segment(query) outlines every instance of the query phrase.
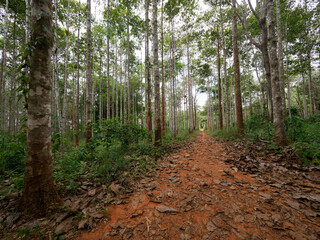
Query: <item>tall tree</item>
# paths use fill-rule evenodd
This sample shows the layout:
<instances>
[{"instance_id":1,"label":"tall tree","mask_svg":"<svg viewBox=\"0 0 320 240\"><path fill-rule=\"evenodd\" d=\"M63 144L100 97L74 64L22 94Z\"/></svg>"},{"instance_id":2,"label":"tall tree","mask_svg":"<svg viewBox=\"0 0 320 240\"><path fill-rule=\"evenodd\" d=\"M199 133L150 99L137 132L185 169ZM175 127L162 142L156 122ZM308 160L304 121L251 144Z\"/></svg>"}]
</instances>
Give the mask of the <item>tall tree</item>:
<instances>
[{"instance_id":1,"label":"tall tree","mask_svg":"<svg viewBox=\"0 0 320 240\"><path fill-rule=\"evenodd\" d=\"M236 0L232 0L232 37L233 49L234 69L235 89L235 103L236 107L237 125L238 133L243 134L244 132L243 114L242 111L241 91L240 80L240 75L239 60L238 53L237 32L237 28L236 7Z\"/></svg>"},{"instance_id":2,"label":"tall tree","mask_svg":"<svg viewBox=\"0 0 320 240\"><path fill-rule=\"evenodd\" d=\"M189 27L187 30L187 69L188 75L187 73L188 87L188 97L189 113L188 111L189 119L189 133L192 133L194 128L193 117L193 107L192 90L192 84L190 70L190 58L189 41Z\"/></svg>"},{"instance_id":3,"label":"tall tree","mask_svg":"<svg viewBox=\"0 0 320 240\"><path fill-rule=\"evenodd\" d=\"M0 106L1 106L0 110L1 114L0 116L2 121L2 125L1 126L3 130L7 130L7 126L6 107L6 77L7 59L6 61L7 55L7 43L8 27L9 19L8 4L9 6L8 0L6 0L4 29L3 43L2 56L0 74L0 96L1 94L0 101Z\"/></svg>"},{"instance_id":4,"label":"tall tree","mask_svg":"<svg viewBox=\"0 0 320 240\"><path fill-rule=\"evenodd\" d=\"M154 102L155 110L155 144L158 145L160 144L162 136L161 133L161 117L160 96L160 77L159 70L158 49L158 34L157 13L157 0L153 0L153 67L154 73L153 71L154 83L154 88L155 104Z\"/></svg>"},{"instance_id":5,"label":"tall tree","mask_svg":"<svg viewBox=\"0 0 320 240\"><path fill-rule=\"evenodd\" d=\"M91 43L92 45L91 38L91 0L87 0L87 40L86 38L87 44L87 57L86 61L87 66L86 77L87 85L86 106L86 143L88 143L92 136L92 81L92 65L91 50L92 52Z\"/></svg>"},{"instance_id":6,"label":"tall tree","mask_svg":"<svg viewBox=\"0 0 320 240\"><path fill-rule=\"evenodd\" d=\"M166 107L165 88L165 78L164 59L164 16L163 18L164 12L164 0L162 0L161 21L161 67L162 75L161 73L162 83L162 132L163 136L165 136L166 128Z\"/></svg>"},{"instance_id":7,"label":"tall tree","mask_svg":"<svg viewBox=\"0 0 320 240\"><path fill-rule=\"evenodd\" d=\"M273 106L274 117L273 118L273 122L275 130L275 139L277 143L281 146L287 145L287 143L284 125L284 119L282 107L282 101L280 89L281 88L280 84L279 73L279 66L277 52L277 44L275 32L275 23L274 8L274 4L273 0L268 0L267 10L268 14L267 13L268 19L268 43L270 59L271 77L272 88Z\"/></svg>"},{"instance_id":8,"label":"tall tree","mask_svg":"<svg viewBox=\"0 0 320 240\"><path fill-rule=\"evenodd\" d=\"M110 119L110 37L109 32L110 24L110 0L108 0L107 11L107 119Z\"/></svg>"},{"instance_id":9,"label":"tall tree","mask_svg":"<svg viewBox=\"0 0 320 240\"><path fill-rule=\"evenodd\" d=\"M24 176L23 204L25 214L30 215L38 216L46 214L49 209L61 203L61 201L57 193L53 177L52 159L51 150L51 83L50 72L51 52L53 40L52 31L52 5L51 0L34 0L32 3L32 28L31 43L33 47L31 51L31 64L29 85L27 123L28 128L27 133L27 153L26 168Z\"/></svg>"},{"instance_id":10,"label":"tall tree","mask_svg":"<svg viewBox=\"0 0 320 240\"><path fill-rule=\"evenodd\" d=\"M151 132L152 130L152 120L151 101L151 81L150 77L149 50L149 0L145 0L145 48L145 71L146 91L146 100L147 110L146 119L148 131Z\"/></svg>"},{"instance_id":11,"label":"tall tree","mask_svg":"<svg viewBox=\"0 0 320 240\"><path fill-rule=\"evenodd\" d=\"M219 26L217 29L218 36L217 41L218 39L218 45L217 50L218 54L217 59L218 57L218 94L219 106L219 110L220 128L222 131L223 127L223 119L222 102L221 104L222 99L222 95L221 80L221 71L220 48L220 41Z\"/></svg>"},{"instance_id":12,"label":"tall tree","mask_svg":"<svg viewBox=\"0 0 320 240\"><path fill-rule=\"evenodd\" d=\"M63 118L63 126L62 124L63 129L62 129L64 134L66 134L67 130L67 89L68 75L68 71L69 53L69 37L70 13L70 4L69 0L68 0L67 13L67 18L66 23L67 27L66 32L66 39L65 56L65 60L64 79L63 98L62 110Z\"/></svg>"},{"instance_id":13,"label":"tall tree","mask_svg":"<svg viewBox=\"0 0 320 240\"><path fill-rule=\"evenodd\" d=\"M80 59L80 28L81 24L80 23L81 9L81 5L80 0L79 0L78 5L78 16L77 23L78 27L77 40L77 84L76 103L76 130L75 135L76 146L80 145L79 144L79 120L80 116L79 112L80 104L80 67L79 63Z\"/></svg>"}]
</instances>

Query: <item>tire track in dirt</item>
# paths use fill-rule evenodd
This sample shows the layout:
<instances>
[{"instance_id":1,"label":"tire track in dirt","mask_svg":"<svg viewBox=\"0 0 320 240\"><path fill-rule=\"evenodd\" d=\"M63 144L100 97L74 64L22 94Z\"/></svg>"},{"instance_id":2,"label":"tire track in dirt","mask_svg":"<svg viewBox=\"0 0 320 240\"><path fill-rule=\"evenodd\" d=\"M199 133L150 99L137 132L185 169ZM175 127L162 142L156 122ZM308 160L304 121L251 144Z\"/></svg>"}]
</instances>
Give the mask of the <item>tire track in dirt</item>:
<instances>
[{"instance_id":1,"label":"tire track in dirt","mask_svg":"<svg viewBox=\"0 0 320 240\"><path fill-rule=\"evenodd\" d=\"M125 194L120 197L124 203L119 205L109 205L106 210L106 218L91 232L82 232L79 238L83 240L106 239L179 239L185 240L192 239L320 239L319 217L310 219L297 208L297 202L280 189L276 187L265 185L246 172L241 172L235 167L224 162L229 156L224 144L216 141L205 132L201 132L191 144L187 145L178 152L162 160L155 175L141 180L137 185L137 190L130 194Z\"/></svg>"}]
</instances>

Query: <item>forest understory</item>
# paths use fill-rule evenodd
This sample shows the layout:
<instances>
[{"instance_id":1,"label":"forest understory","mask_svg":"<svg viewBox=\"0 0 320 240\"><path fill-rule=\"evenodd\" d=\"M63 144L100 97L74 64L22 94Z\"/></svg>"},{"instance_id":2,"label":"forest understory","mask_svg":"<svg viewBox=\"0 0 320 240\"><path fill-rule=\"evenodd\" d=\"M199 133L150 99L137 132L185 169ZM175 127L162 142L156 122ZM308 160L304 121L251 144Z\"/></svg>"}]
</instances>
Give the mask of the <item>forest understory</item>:
<instances>
[{"instance_id":1,"label":"forest understory","mask_svg":"<svg viewBox=\"0 0 320 240\"><path fill-rule=\"evenodd\" d=\"M45 218L29 221L23 217L14 207L18 195L7 195L7 201L1 203L1 216L6 216L7 225L2 234L2 239L196 239L320 239L320 189L319 185L320 168L303 165L288 158L288 154L266 151L262 143L249 145L241 142L230 144L221 141L202 131L193 139L183 144L173 153L162 158L141 177L124 186L117 181L113 182L107 187L98 182L82 181L76 195L64 196L64 207ZM7 184L4 180L0 185ZM3 211L10 211L9 215Z\"/></svg>"}]
</instances>

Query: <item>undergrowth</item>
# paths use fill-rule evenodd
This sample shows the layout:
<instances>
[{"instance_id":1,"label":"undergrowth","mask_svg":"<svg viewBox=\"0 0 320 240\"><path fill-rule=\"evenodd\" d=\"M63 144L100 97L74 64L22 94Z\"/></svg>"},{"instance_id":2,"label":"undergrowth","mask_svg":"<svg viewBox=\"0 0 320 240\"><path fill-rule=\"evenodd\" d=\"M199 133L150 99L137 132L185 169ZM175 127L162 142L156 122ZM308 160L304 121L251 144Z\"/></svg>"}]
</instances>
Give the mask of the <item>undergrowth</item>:
<instances>
[{"instance_id":1,"label":"undergrowth","mask_svg":"<svg viewBox=\"0 0 320 240\"><path fill-rule=\"evenodd\" d=\"M300 160L307 165L320 165L320 114L316 114L306 119L304 119L293 109L291 118L287 117L285 120L285 125L287 137L289 144L288 148L291 148L293 152L297 154ZM269 119L260 115L254 115L245 121L245 132L244 136L238 135L236 127L231 128L229 132L225 130L217 130L213 132L209 133L225 141L248 141L253 143L262 142L266 143L267 149L279 151L283 150L274 141L275 136L273 124Z\"/></svg>"},{"instance_id":2,"label":"undergrowth","mask_svg":"<svg viewBox=\"0 0 320 240\"><path fill-rule=\"evenodd\" d=\"M156 160L168 152L173 151L190 136L187 132L182 132L174 139L168 130L160 145L155 147L151 140L151 135L139 125L132 121L123 125L119 119L113 119L103 121L93 125L93 136L89 143L80 142L79 146L75 147L69 136L62 139L59 133L54 132L52 139L54 177L60 192L67 194L76 194L80 181L89 180L107 183L114 181L128 181L128 177L133 178L139 178L149 171L156 164ZM23 134L13 137L5 134L1 134L0 151L0 181L8 179L8 187L0 186L0 191L1 195L5 195L15 191L23 191L23 175L25 166L26 152L26 138ZM125 186L126 182L122 182Z\"/></svg>"}]
</instances>

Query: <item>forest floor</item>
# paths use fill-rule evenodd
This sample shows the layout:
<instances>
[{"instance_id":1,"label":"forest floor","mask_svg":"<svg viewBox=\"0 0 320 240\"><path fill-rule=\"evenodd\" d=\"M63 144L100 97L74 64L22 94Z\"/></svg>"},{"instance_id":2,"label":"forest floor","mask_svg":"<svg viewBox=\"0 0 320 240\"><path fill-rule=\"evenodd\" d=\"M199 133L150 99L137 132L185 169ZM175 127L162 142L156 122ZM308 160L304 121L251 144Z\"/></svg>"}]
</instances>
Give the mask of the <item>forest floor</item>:
<instances>
[{"instance_id":1,"label":"forest floor","mask_svg":"<svg viewBox=\"0 0 320 240\"><path fill-rule=\"evenodd\" d=\"M97 226L89 231L82 231L77 235L77 239L87 240L104 239L208 239L320 239L320 167L308 167L283 161L276 155L266 156L257 146L253 149L240 149L214 139L205 132L201 132L194 140L184 146L177 152L160 160L158 167L149 176L139 180L131 193L121 193L121 186L114 184L110 189L117 194L112 204L107 206L103 212L105 216Z\"/></svg>"}]
</instances>

